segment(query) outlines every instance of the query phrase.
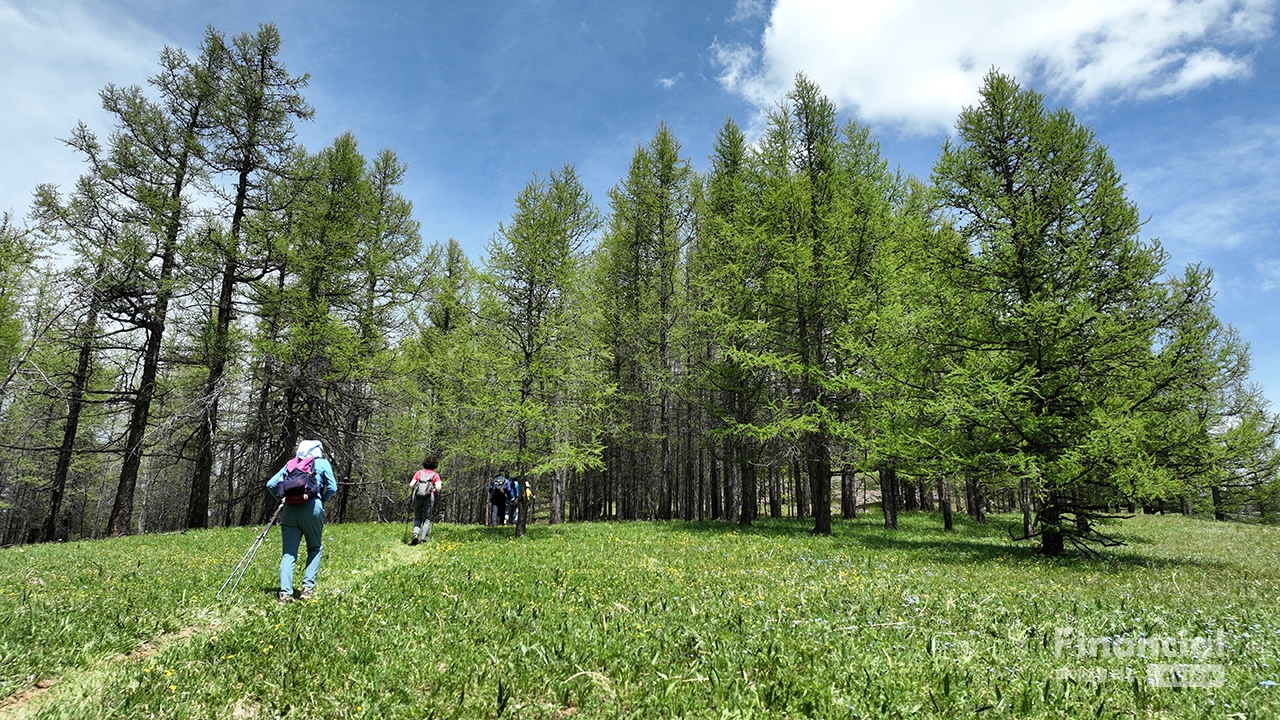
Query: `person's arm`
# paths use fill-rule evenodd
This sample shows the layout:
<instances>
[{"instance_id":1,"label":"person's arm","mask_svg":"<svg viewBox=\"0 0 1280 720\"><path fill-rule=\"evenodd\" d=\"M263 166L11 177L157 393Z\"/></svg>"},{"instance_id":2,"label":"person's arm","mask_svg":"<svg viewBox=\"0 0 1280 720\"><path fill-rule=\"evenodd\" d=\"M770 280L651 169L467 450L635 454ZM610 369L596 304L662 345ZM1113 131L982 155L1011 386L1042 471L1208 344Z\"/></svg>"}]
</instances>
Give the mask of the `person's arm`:
<instances>
[{"instance_id":1,"label":"person's arm","mask_svg":"<svg viewBox=\"0 0 1280 720\"><path fill-rule=\"evenodd\" d=\"M414 474L409 482L409 488L412 490L419 480L420 470Z\"/></svg>"},{"instance_id":2,"label":"person's arm","mask_svg":"<svg viewBox=\"0 0 1280 720\"><path fill-rule=\"evenodd\" d=\"M286 469L287 466L282 468L268 480L266 487L275 499L279 500L280 498L279 489L285 475Z\"/></svg>"},{"instance_id":3,"label":"person's arm","mask_svg":"<svg viewBox=\"0 0 1280 720\"><path fill-rule=\"evenodd\" d=\"M318 466L317 473L322 477L322 485L321 500L326 501L338 491L337 481L333 471L331 463L326 459L323 458L316 461Z\"/></svg>"}]
</instances>

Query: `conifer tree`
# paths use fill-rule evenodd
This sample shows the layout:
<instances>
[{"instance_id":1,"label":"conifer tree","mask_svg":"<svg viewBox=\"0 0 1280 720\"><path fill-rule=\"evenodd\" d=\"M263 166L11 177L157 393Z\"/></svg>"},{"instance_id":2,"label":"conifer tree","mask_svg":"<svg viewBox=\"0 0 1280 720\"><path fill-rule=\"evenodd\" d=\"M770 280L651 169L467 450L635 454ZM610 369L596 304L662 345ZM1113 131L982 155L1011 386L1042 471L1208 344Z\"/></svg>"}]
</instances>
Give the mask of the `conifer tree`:
<instances>
[{"instance_id":1,"label":"conifer tree","mask_svg":"<svg viewBox=\"0 0 1280 720\"><path fill-rule=\"evenodd\" d=\"M668 520L672 513L675 471L672 446L675 374L674 361L679 319L682 315L680 272L693 229L695 176L687 160L680 157L680 144L664 123L650 142L636 149L626 178L610 192L612 214L609 227L597 257L602 267L597 294L606 308L605 342L611 347L615 369L613 379L620 393L615 423L624 431L615 433L610 474L631 492L623 517L637 517L643 507L653 503L649 514Z\"/></svg>"},{"instance_id":2,"label":"conifer tree","mask_svg":"<svg viewBox=\"0 0 1280 720\"><path fill-rule=\"evenodd\" d=\"M718 133L707 184L698 248L690 261L697 273L698 301L693 320L709 341L695 386L701 391L705 409L719 424L708 433L710 438L726 438L733 453L724 460L735 463L744 482L743 498L754 497L755 467L763 447L758 427L767 424L766 408L769 386L776 375L755 361L767 348L764 301L769 297L763 287L768 272L762 234L755 230L759 208L758 184L747 154L747 145L742 131L730 119ZM748 526L753 519L754 502L742 502L738 522Z\"/></svg>"},{"instance_id":3,"label":"conifer tree","mask_svg":"<svg viewBox=\"0 0 1280 720\"><path fill-rule=\"evenodd\" d=\"M758 231L764 234L765 273L761 284L770 336L769 354L758 360L778 373L769 428L763 434L792 441L808 475L816 534L830 534L832 448L851 431L850 405L858 401L858 377L868 352L865 342L872 334L866 324L872 320L869 278L879 244L888 231L888 209L879 172L883 172L877 151L854 126L842 134L836 124L835 106L802 74L784 102L772 117L759 151L761 206Z\"/></svg>"},{"instance_id":4,"label":"conifer tree","mask_svg":"<svg viewBox=\"0 0 1280 720\"><path fill-rule=\"evenodd\" d=\"M133 272L116 279L115 292L120 314L131 316L146 337L128 425L125 452L107 532L115 537L128 533L133 512L134 493L143 456L152 401L155 396L170 302L183 279L178 268L179 244L188 228L191 215L187 191L202 173L203 139L222 80L224 58L218 47L207 43L194 61L179 49L167 48L161 53L161 71L149 81L159 95L158 102L147 98L139 86L121 88L111 84L101 92L104 107L118 123L105 148L84 124L77 127L68 143L87 160L91 171L127 204L133 243L118 249L133 256L124 260Z\"/></svg>"},{"instance_id":5,"label":"conifer tree","mask_svg":"<svg viewBox=\"0 0 1280 720\"><path fill-rule=\"evenodd\" d=\"M495 299L488 319L500 333L511 376L504 379L513 386L504 399L516 434L515 462L522 491L515 501L519 512L515 535L524 535L529 513L527 500L534 471L546 472L552 452L554 426L547 422L551 391L561 382L566 365L557 361L567 339L578 334L570 326L577 321L570 302L577 296L574 286L581 274L586 240L600 227L599 212L571 166L566 166L543 177L535 175L516 198L516 209L509 224L502 224L488 245L488 266L484 281Z\"/></svg>"},{"instance_id":6,"label":"conifer tree","mask_svg":"<svg viewBox=\"0 0 1280 720\"><path fill-rule=\"evenodd\" d=\"M1139 218L1103 145L1065 109L1047 111L1039 94L1020 88L1010 77L993 71L985 79L979 103L960 114L957 144L947 144L934 169L934 183L973 255L957 265L960 291L976 297L964 315L951 317L948 340L968 355L949 376L951 409L982 443L971 447L999 464L991 469L1028 484L1041 503L1035 522L1046 555L1062 554L1065 543L1110 542L1096 527L1097 520L1122 502L1179 494L1180 474L1167 472L1152 449L1169 429L1167 412L1151 412L1161 398L1173 403L1166 411L1195 406L1195 396L1170 391L1168 380L1204 355L1204 344L1173 324L1199 291L1199 282L1160 284L1166 256L1157 244L1139 239ZM1172 352L1185 341L1187 352Z\"/></svg>"},{"instance_id":7,"label":"conifer tree","mask_svg":"<svg viewBox=\"0 0 1280 720\"><path fill-rule=\"evenodd\" d=\"M311 117L312 111L299 94L308 77L292 77L279 61L280 35L274 24L263 24L255 34L237 33L229 47L221 35L211 28L206 33L206 48L224 55L225 77L210 113L208 172L232 176L225 200L230 216L227 231L206 234L213 247L208 248L220 266L215 275L218 286L206 361L208 368L202 405L204 411L198 431L196 463L188 506L187 527L206 527L220 404L227 365L233 357L232 329L237 288L262 270L245 266L244 241L246 216L251 210L270 212L266 181L281 172L292 151L294 140L292 120Z\"/></svg>"}]
</instances>

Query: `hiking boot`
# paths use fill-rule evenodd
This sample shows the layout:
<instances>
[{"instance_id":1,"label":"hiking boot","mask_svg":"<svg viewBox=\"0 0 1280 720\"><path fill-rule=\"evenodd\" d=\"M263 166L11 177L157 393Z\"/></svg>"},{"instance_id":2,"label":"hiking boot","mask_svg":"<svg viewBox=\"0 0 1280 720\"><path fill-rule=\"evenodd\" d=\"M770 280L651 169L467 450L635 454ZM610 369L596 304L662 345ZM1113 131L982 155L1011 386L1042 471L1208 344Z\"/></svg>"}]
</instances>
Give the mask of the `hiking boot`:
<instances>
[{"instance_id":1,"label":"hiking boot","mask_svg":"<svg viewBox=\"0 0 1280 720\"><path fill-rule=\"evenodd\" d=\"M411 540L410 543L411 546L417 545L419 541L417 535L414 535Z\"/></svg>"},{"instance_id":2,"label":"hiking boot","mask_svg":"<svg viewBox=\"0 0 1280 720\"><path fill-rule=\"evenodd\" d=\"M294 597L292 592L280 591L278 598L279 603L286 604L294 601Z\"/></svg>"},{"instance_id":3,"label":"hiking boot","mask_svg":"<svg viewBox=\"0 0 1280 720\"><path fill-rule=\"evenodd\" d=\"M304 586L301 592L300 598L304 600L310 599L314 596L315 592L314 587L310 586Z\"/></svg>"}]
</instances>

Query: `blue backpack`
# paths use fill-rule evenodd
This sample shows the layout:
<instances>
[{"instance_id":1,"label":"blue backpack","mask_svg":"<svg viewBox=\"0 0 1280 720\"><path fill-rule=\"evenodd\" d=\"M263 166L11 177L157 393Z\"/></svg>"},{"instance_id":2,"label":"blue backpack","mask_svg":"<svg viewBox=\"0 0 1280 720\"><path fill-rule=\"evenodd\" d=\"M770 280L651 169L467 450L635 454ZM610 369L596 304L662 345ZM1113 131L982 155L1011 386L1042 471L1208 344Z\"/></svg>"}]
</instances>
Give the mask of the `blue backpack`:
<instances>
[{"instance_id":1,"label":"blue backpack","mask_svg":"<svg viewBox=\"0 0 1280 720\"><path fill-rule=\"evenodd\" d=\"M282 484L282 496L285 503L290 504L303 504L319 496L321 488L314 466L313 458L300 459L295 457L290 459L285 467L285 474Z\"/></svg>"}]
</instances>

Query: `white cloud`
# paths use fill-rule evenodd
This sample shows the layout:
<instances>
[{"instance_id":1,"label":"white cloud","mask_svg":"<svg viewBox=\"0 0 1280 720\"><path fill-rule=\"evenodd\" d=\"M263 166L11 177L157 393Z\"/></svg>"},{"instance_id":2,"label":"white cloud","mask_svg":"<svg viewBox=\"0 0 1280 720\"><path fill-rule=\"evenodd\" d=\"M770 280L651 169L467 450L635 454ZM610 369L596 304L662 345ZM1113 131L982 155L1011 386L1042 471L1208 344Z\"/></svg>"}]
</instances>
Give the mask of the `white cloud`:
<instances>
[{"instance_id":1,"label":"white cloud","mask_svg":"<svg viewBox=\"0 0 1280 720\"><path fill-rule=\"evenodd\" d=\"M804 72L844 108L873 123L895 125L910 131L931 133L950 127L962 106L973 103L983 75L993 66L1084 103L1110 97L1176 94L1248 72L1248 60L1231 52L1270 33L1273 0L776 0L763 38L758 70L750 72L756 59L753 48L712 45L723 85L762 105L774 101L790 87L796 72Z\"/></svg>"},{"instance_id":2,"label":"white cloud","mask_svg":"<svg viewBox=\"0 0 1280 720\"><path fill-rule=\"evenodd\" d=\"M664 89L670 89L678 83L684 76L683 72L681 72L676 75L671 77L661 78L657 79L657 84Z\"/></svg>"},{"instance_id":3,"label":"white cloud","mask_svg":"<svg viewBox=\"0 0 1280 720\"><path fill-rule=\"evenodd\" d=\"M0 174L0 211L11 210L24 214L36 185L48 181L68 186L82 170L79 159L57 139L67 137L77 121L83 120L103 136L110 129L96 93L110 81L122 85L141 84L157 69L156 60L164 41L140 28L91 12L83 3L58 0L0 0L0 109L0 155L5 161L5 172Z\"/></svg>"},{"instance_id":4,"label":"white cloud","mask_svg":"<svg viewBox=\"0 0 1280 720\"><path fill-rule=\"evenodd\" d=\"M759 88L759 83L752 81L752 76L758 57L756 49L748 45L733 43L721 43L717 38L709 48L713 54L713 60L722 70L717 80L728 90L748 94Z\"/></svg>"},{"instance_id":5,"label":"white cloud","mask_svg":"<svg viewBox=\"0 0 1280 720\"><path fill-rule=\"evenodd\" d=\"M758 17L765 17L768 8L766 0L736 0L735 5L734 13L730 18L730 22L745 22Z\"/></svg>"},{"instance_id":6,"label":"white cloud","mask_svg":"<svg viewBox=\"0 0 1280 720\"><path fill-rule=\"evenodd\" d=\"M1272 259L1264 259L1258 263L1257 270L1263 279L1260 288L1263 292L1270 292L1280 288L1280 260Z\"/></svg>"},{"instance_id":7,"label":"white cloud","mask_svg":"<svg viewBox=\"0 0 1280 720\"><path fill-rule=\"evenodd\" d=\"M1155 154L1136 164L1139 168L1126 173L1132 195L1144 214L1153 218L1143 233L1158 236L1177 256L1202 257L1206 254L1228 252L1246 256L1275 256L1280 250L1276 245L1280 203L1280 124L1246 123L1228 118L1217 122L1182 140L1184 144L1176 153ZM1231 270L1242 274L1250 272L1242 267Z\"/></svg>"}]
</instances>

